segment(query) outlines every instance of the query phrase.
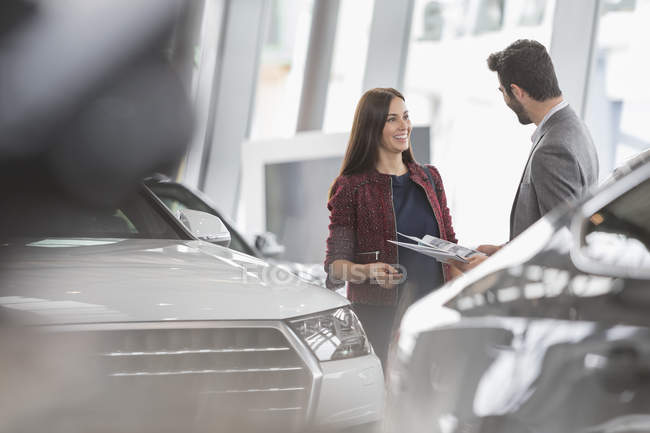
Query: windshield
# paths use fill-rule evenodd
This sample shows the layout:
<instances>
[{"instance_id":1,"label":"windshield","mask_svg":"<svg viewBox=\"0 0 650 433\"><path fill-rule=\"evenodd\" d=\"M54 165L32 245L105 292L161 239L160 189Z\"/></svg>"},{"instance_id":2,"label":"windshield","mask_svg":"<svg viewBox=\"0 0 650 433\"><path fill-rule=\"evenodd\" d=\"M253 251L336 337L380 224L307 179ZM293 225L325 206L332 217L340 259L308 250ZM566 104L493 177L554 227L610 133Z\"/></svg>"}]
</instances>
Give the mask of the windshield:
<instances>
[{"instance_id":1,"label":"windshield","mask_svg":"<svg viewBox=\"0 0 650 433\"><path fill-rule=\"evenodd\" d=\"M650 180L647 180L624 194L590 216L586 225L583 254L599 263L639 269L650 269Z\"/></svg>"},{"instance_id":2,"label":"windshield","mask_svg":"<svg viewBox=\"0 0 650 433\"><path fill-rule=\"evenodd\" d=\"M4 198L3 209L5 226L0 229L1 238L65 237L118 238L167 239L189 239L172 217L168 216L148 191L143 188L131 194L117 206L94 207L80 202L56 190L44 191L21 191Z\"/></svg>"},{"instance_id":3,"label":"windshield","mask_svg":"<svg viewBox=\"0 0 650 433\"><path fill-rule=\"evenodd\" d=\"M590 217L590 223L587 228L587 236L594 232L612 233L636 238L647 246L650 246L650 180L647 180L630 191L618 198Z\"/></svg>"}]
</instances>

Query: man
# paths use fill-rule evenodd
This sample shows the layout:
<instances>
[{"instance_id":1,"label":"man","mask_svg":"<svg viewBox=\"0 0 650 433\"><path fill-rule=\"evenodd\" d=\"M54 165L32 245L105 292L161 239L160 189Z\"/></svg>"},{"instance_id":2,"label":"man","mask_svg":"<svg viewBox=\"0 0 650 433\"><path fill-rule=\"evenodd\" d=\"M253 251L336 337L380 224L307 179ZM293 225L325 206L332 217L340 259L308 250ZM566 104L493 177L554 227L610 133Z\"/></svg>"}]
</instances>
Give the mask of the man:
<instances>
[{"instance_id":1,"label":"man","mask_svg":"<svg viewBox=\"0 0 650 433\"><path fill-rule=\"evenodd\" d=\"M535 123L537 127L531 138L532 149L527 162L512 206L510 217L510 240L517 236L549 211L561 203L569 201L581 195L590 187L596 184L598 177L598 164L597 153L587 128L562 96L551 59L544 46L533 40L517 40L505 49L490 55L487 60L489 69L498 73L499 87L506 104L516 115L521 124ZM490 245L483 245L478 248L486 254L492 254L501 247Z\"/></svg>"}]
</instances>

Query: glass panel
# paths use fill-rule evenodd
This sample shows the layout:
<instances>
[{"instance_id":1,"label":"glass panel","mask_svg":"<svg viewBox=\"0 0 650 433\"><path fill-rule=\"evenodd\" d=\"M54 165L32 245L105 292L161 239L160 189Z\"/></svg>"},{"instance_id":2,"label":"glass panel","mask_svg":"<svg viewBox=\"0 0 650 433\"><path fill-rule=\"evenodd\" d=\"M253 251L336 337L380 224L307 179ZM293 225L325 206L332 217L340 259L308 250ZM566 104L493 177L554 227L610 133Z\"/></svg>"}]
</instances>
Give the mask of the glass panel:
<instances>
[{"instance_id":1,"label":"glass panel","mask_svg":"<svg viewBox=\"0 0 650 433\"><path fill-rule=\"evenodd\" d=\"M592 259L604 264L635 268L650 268L650 180L647 180L594 214L590 217L586 231L584 254Z\"/></svg>"},{"instance_id":2,"label":"glass panel","mask_svg":"<svg viewBox=\"0 0 650 433\"><path fill-rule=\"evenodd\" d=\"M479 2L479 13L478 13L476 26L474 32L475 35L479 35L483 33L497 31L501 30L503 26L505 0L484 0Z\"/></svg>"},{"instance_id":3,"label":"glass panel","mask_svg":"<svg viewBox=\"0 0 650 433\"><path fill-rule=\"evenodd\" d=\"M518 23L521 26L537 26L542 24L545 14L547 0L526 0L524 2L520 17Z\"/></svg>"},{"instance_id":4,"label":"glass panel","mask_svg":"<svg viewBox=\"0 0 650 433\"><path fill-rule=\"evenodd\" d=\"M295 132L306 56L313 9L313 0L272 0L268 31L262 52L251 135L252 139L292 136Z\"/></svg>"},{"instance_id":5,"label":"glass panel","mask_svg":"<svg viewBox=\"0 0 650 433\"><path fill-rule=\"evenodd\" d=\"M5 198L5 213L12 231L5 238L22 237L28 238L37 237L65 237L118 238L180 239L180 228L164 215L162 211L146 191L132 194L116 207L94 207L80 203L73 198L54 190L37 190L25 188Z\"/></svg>"},{"instance_id":6,"label":"glass panel","mask_svg":"<svg viewBox=\"0 0 650 433\"><path fill-rule=\"evenodd\" d=\"M420 36L420 40L428 40L437 41L441 39L445 21L443 18L443 9L439 2L434 1L424 5L422 13L422 33Z\"/></svg>"},{"instance_id":7,"label":"glass panel","mask_svg":"<svg viewBox=\"0 0 650 433\"><path fill-rule=\"evenodd\" d=\"M499 91L497 74L487 69L486 58L493 52L501 50L519 38L535 39L549 48L555 2L551 0L514 0L498 1L476 0L454 0L444 1L416 0L405 77L405 96L414 125L431 127L431 143L414 143L415 147L431 145L432 162L441 170L457 235L463 244L500 243L509 238L509 214L519 180L531 147L531 137L535 125L521 126L515 115L505 104Z\"/></svg>"},{"instance_id":8,"label":"glass panel","mask_svg":"<svg viewBox=\"0 0 650 433\"><path fill-rule=\"evenodd\" d=\"M340 5L334 49L327 98L323 130L327 132L338 132L347 131L351 129L356 104L361 95L374 4L374 0L342 0Z\"/></svg>"},{"instance_id":9,"label":"glass panel","mask_svg":"<svg viewBox=\"0 0 650 433\"><path fill-rule=\"evenodd\" d=\"M622 164L626 160L645 149L650 148L650 125L647 114L650 110L650 89L647 85L647 78L650 74L650 63L647 56L647 48L650 43L650 0L605 0L603 6L602 13L598 27L598 33L589 83L589 89L586 110L586 122L590 129L599 152L601 178L607 177L612 169Z\"/></svg>"}]
</instances>

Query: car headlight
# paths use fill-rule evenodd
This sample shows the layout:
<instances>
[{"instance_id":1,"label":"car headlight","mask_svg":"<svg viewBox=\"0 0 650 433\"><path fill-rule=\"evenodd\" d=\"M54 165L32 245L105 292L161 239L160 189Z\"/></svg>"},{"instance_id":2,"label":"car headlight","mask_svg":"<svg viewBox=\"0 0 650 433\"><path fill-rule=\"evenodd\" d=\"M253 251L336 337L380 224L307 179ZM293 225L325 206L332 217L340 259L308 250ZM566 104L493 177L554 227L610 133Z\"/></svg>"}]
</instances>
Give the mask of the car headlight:
<instances>
[{"instance_id":1,"label":"car headlight","mask_svg":"<svg viewBox=\"0 0 650 433\"><path fill-rule=\"evenodd\" d=\"M349 306L288 321L290 326L310 348L320 361L326 361L350 358L370 354L370 347L366 335L358 318Z\"/></svg>"}]
</instances>

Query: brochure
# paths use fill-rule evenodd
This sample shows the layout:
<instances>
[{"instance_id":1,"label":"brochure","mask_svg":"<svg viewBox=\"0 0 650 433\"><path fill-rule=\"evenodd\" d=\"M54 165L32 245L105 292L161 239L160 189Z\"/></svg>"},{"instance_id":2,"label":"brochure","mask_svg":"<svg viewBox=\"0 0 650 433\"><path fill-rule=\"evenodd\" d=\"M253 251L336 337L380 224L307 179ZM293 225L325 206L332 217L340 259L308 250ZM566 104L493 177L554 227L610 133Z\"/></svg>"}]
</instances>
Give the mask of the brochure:
<instances>
[{"instance_id":1,"label":"brochure","mask_svg":"<svg viewBox=\"0 0 650 433\"><path fill-rule=\"evenodd\" d=\"M398 235L416 242L416 244L390 240L388 242L410 249L434 258L439 261L444 263L448 263L454 260L467 263L469 258L478 254L483 256L483 253L430 235L426 235L422 238L402 234L398 232Z\"/></svg>"}]
</instances>

